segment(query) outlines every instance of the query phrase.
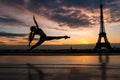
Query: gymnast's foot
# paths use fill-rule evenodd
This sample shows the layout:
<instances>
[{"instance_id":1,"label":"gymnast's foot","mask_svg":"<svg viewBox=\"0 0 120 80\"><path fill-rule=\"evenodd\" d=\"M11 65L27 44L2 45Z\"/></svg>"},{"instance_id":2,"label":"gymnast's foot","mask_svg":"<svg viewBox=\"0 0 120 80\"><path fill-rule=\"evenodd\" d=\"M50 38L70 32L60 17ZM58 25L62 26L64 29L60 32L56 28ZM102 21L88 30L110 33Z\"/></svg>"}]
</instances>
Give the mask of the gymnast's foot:
<instances>
[{"instance_id":1,"label":"gymnast's foot","mask_svg":"<svg viewBox=\"0 0 120 80\"><path fill-rule=\"evenodd\" d=\"M71 38L68 36L64 36L65 39Z\"/></svg>"}]
</instances>

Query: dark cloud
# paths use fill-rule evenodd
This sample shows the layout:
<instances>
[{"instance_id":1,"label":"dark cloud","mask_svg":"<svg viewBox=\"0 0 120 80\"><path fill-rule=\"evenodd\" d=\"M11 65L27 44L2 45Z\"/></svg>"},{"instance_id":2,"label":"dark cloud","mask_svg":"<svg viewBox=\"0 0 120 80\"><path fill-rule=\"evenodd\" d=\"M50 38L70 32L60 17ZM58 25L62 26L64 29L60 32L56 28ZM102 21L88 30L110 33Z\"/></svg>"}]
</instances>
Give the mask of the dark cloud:
<instances>
[{"instance_id":1,"label":"dark cloud","mask_svg":"<svg viewBox=\"0 0 120 80\"><path fill-rule=\"evenodd\" d=\"M19 5L23 5L24 4L24 0L0 0L1 3L4 4L15 6Z\"/></svg>"},{"instance_id":2,"label":"dark cloud","mask_svg":"<svg viewBox=\"0 0 120 80\"><path fill-rule=\"evenodd\" d=\"M28 9L38 14L41 14L45 16L49 19L57 22L60 24L68 25L69 27L73 28L82 27L80 26L84 27L83 26L87 27L92 24L90 23L89 18L87 15L81 13L80 10L70 9L69 8L69 7L78 8L76 7L83 8L83 7L90 8L87 5L88 5L88 1L86 5L86 2L82 0L76 0L78 1L74 0L59 0L59 3L58 0L49 1L47 0L31 0L30 6L28 6ZM97 3L96 0L92 0L96 3ZM65 9L62 7L65 7L69 9ZM97 6L97 5L98 4L94 5ZM38 10L35 10L36 9Z\"/></svg>"},{"instance_id":3,"label":"dark cloud","mask_svg":"<svg viewBox=\"0 0 120 80\"><path fill-rule=\"evenodd\" d=\"M4 42L0 42L0 46L4 45L5 43Z\"/></svg>"},{"instance_id":4,"label":"dark cloud","mask_svg":"<svg viewBox=\"0 0 120 80\"><path fill-rule=\"evenodd\" d=\"M31 2L29 6L28 7L29 10L35 12L37 14L41 14L52 20L53 20L59 23L60 24L62 23L67 25L72 28L83 27L83 26L88 27L91 25L97 24L95 22L94 24L89 21L92 19L94 20L92 21L96 21L96 19L98 19L97 22L100 19L98 18L93 18L97 16L95 15L91 17L88 17L87 15L80 12L82 10L80 9L85 9L93 13L95 13L96 10L100 8L99 7L100 1L98 0L51 0L53 1L47 0L31 0ZM103 1L104 8L109 8L111 13L110 12L111 16L110 18L112 18L111 21L111 22L113 21L117 22L120 21L120 18L116 18L120 16L120 13L117 3L118 5L117 1L113 0L105 0L107 1ZM73 9L69 9L70 7L75 8ZM80 10L76 10L77 7ZM62 7L66 7L66 9L64 8ZM113 3L115 4L112 4Z\"/></svg>"},{"instance_id":5,"label":"dark cloud","mask_svg":"<svg viewBox=\"0 0 120 80\"><path fill-rule=\"evenodd\" d=\"M90 24L89 20L87 19L90 18L85 15L82 15L78 17L76 17L74 13L73 15L71 14L72 15L67 15L65 16L56 14L56 15L51 16L51 19L56 21L60 23L64 23L72 28L75 28L80 26L84 27L83 26L87 27L86 26L88 27Z\"/></svg>"},{"instance_id":6,"label":"dark cloud","mask_svg":"<svg viewBox=\"0 0 120 80\"><path fill-rule=\"evenodd\" d=\"M64 29L59 28L55 27L55 28L50 27L46 27L49 29L59 30L62 31L67 31Z\"/></svg>"},{"instance_id":7,"label":"dark cloud","mask_svg":"<svg viewBox=\"0 0 120 80\"><path fill-rule=\"evenodd\" d=\"M110 9L111 21L112 22L120 22L120 4L119 6L120 2L120 1L116 0L118 1L114 1L114 3L112 3L109 5L108 5Z\"/></svg>"},{"instance_id":8,"label":"dark cloud","mask_svg":"<svg viewBox=\"0 0 120 80\"><path fill-rule=\"evenodd\" d=\"M1 0L0 2L4 3L2 4L13 5L10 7L17 7L15 8L23 7L28 10L39 15L41 15L49 19L59 23L60 24L68 25L70 28L85 27L90 27L88 26L96 24L95 22L94 24L90 21L93 20L91 21L96 21L96 19L97 19L98 22L98 18L97 18L93 18L97 16L96 15L92 16L93 17L88 16L80 11L83 9L84 9L92 13L95 13L97 9L99 9L100 0L27 0L27 3L26 2L26 0ZM119 22L120 20L120 12L119 8L120 8L119 4L120 2L117 0L103 0L104 9L105 8L106 8L110 9L110 13L111 17L110 15L111 21L109 22ZM10 18L11 19L6 19L11 23L17 21L16 23L22 23L18 21ZM2 21L6 21L5 19L1 19ZM27 4L25 5L24 5L25 3ZM19 7L18 6L19 4Z\"/></svg>"},{"instance_id":9,"label":"dark cloud","mask_svg":"<svg viewBox=\"0 0 120 80\"><path fill-rule=\"evenodd\" d=\"M33 40L38 40L40 39L35 37ZM28 38L23 38L24 40L28 40Z\"/></svg>"},{"instance_id":10,"label":"dark cloud","mask_svg":"<svg viewBox=\"0 0 120 80\"><path fill-rule=\"evenodd\" d=\"M26 42L16 42L19 43L24 44L28 44L27 40Z\"/></svg>"},{"instance_id":11,"label":"dark cloud","mask_svg":"<svg viewBox=\"0 0 120 80\"><path fill-rule=\"evenodd\" d=\"M0 42L0 44L3 44L5 42Z\"/></svg>"},{"instance_id":12,"label":"dark cloud","mask_svg":"<svg viewBox=\"0 0 120 80\"><path fill-rule=\"evenodd\" d=\"M6 37L24 37L28 34L20 34L12 33L4 32L0 32L0 36L3 37L1 36Z\"/></svg>"},{"instance_id":13,"label":"dark cloud","mask_svg":"<svg viewBox=\"0 0 120 80\"><path fill-rule=\"evenodd\" d=\"M91 1L87 0L86 1L82 0L59 0L59 3L58 0L51 0L53 1L47 0L31 0L30 5L33 5L28 7L30 7L30 9L33 9L40 7L45 7L51 9L52 8L53 9L62 7L60 6L73 7L77 7L88 8L92 7L96 8L100 7L97 5L99 4L99 0L89 0ZM31 8L31 7L32 7L33 8Z\"/></svg>"},{"instance_id":14,"label":"dark cloud","mask_svg":"<svg viewBox=\"0 0 120 80\"><path fill-rule=\"evenodd\" d=\"M20 25L25 25L24 22L21 21L12 17L5 15L1 15L0 18L0 22L1 24L12 25L17 25L15 24Z\"/></svg>"}]
</instances>

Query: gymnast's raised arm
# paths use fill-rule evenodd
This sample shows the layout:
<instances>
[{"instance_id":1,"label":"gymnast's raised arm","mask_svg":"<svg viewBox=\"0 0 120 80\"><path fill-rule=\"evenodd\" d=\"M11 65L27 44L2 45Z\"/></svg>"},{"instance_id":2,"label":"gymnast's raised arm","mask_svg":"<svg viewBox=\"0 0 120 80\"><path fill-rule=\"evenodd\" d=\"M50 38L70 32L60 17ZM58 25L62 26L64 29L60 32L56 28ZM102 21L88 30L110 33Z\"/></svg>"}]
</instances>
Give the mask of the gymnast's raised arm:
<instances>
[{"instance_id":1,"label":"gymnast's raised arm","mask_svg":"<svg viewBox=\"0 0 120 80\"><path fill-rule=\"evenodd\" d=\"M39 29L40 29L36 20L34 16L33 17L34 23L36 24L36 28Z\"/></svg>"}]
</instances>

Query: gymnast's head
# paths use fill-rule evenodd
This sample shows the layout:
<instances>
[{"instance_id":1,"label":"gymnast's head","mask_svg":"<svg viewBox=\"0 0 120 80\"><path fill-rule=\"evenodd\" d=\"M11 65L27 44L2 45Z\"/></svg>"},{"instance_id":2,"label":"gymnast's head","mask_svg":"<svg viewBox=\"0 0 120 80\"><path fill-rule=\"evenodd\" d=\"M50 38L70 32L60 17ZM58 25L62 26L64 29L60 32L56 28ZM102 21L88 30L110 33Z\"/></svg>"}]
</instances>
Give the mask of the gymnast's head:
<instances>
[{"instance_id":1,"label":"gymnast's head","mask_svg":"<svg viewBox=\"0 0 120 80\"><path fill-rule=\"evenodd\" d=\"M36 27L35 26L31 26L30 30L33 32L34 31L36 31Z\"/></svg>"}]
</instances>

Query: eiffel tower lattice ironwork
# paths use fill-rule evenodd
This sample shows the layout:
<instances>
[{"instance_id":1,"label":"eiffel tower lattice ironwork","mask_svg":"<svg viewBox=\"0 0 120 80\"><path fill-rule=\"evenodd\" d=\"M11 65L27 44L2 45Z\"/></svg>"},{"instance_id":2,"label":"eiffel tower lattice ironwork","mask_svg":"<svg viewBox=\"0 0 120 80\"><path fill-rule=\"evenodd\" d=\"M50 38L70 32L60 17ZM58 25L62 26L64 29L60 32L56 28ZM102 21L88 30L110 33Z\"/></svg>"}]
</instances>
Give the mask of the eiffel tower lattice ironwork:
<instances>
[{"instance_id":1,"label":"eiffel tower lattice ironwork","mask_svg":"<svg viewBox=\"0 0 120 80\"><path fill-rule=\"evenodd\" d=\"M94 50L100 50L104 48L108 49L109 50L113 49L112 48L107 38L105 30L104 23L103 11L103 7L102 0L100 0L100 34L99 32L98 42L97 42L95 47ZM103 43L102 41L102 37L104 41Z\"/></svg>"}]
</instances>

